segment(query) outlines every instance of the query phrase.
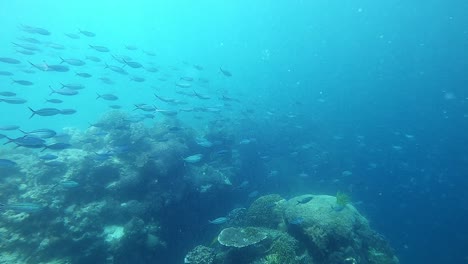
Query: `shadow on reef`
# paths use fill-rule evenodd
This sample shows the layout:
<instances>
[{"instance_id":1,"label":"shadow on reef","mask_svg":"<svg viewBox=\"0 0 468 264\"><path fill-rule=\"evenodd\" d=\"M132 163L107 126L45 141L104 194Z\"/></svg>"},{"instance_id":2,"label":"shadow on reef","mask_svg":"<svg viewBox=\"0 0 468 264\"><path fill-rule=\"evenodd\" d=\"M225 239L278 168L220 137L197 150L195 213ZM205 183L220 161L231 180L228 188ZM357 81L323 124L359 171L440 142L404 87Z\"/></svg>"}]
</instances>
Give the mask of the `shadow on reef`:
<instances>
[{"instance_id":1,"label":"shadow on reef","mask_svg":"<svg viewBox=\"0 0 468 264\"><path fill-rule=\"evenodd\" d=\"M399 261L385 240L369 227L368 221L350 204L342 204L337 197L322 195L301 195L285 201L280 195L266 195L258 198L238 220L241 224L234 227L227 222L217 237L218 245L209 247L201 245L194 248L186 256L184 262L195 264L229 264L233 263L270 264L340 264L344 263L383 264L397 264Z\"/></svg>"}]
</instances>

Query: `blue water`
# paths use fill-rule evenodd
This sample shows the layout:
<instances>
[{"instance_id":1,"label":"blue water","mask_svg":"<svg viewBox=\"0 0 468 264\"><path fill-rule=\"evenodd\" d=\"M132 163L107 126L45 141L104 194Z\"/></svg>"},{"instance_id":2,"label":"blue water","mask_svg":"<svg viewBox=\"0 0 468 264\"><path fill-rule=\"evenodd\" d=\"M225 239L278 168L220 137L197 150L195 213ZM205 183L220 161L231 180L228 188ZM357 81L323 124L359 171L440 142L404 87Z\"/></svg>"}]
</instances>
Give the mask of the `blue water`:
<instances>
[{"instance_id":1,"label":"blue water","mask_svg":"<svg viewBox=\"0 0 468 264\"><path fill-rule=\"evenodd\" d=\"M468 70L468 1L429 1L236 1L28 1L4 1L0 5L0 57L16 58L22 62L18 65L0 63L0 70L15 73L12 78L33 81L33 86L12 85L10 77L0 75L0 91L12 91L29 101L24 105L0 104L0 125L19 125L24 131L45 127L56 129L67 127L85 129L109 109L110 102L95 99L97 93L112 93L119 97L118 104L131 113L136 103L156 104L169 110L198 106L220 107L221 115L183 113L178 117L196 131L202 131L214 120L231 127L237 140L254 139L252 144L241 145L238 150L243 162L234 184L249 181L249 189L180 205L165 213L171 227L164 236L172 239L163 259L178 260L192 247L200 243L205 231L217 233L207 227L205 220L219 216L237 205L251 203L249 193L256 191L260 194L279 193L287 197L304 193L334 194L344 190L375 229L388 239L402 263L468 263L468 217L468 151ZM49 98L49 85L58 89L61 82L80 83L86 86L77 97L52 96L65 100L59 108L75 108L78 112L72 116L32 117L26 106L36 109L45 107L44 98ZM154 99L154 93L166 97L181 98L173 84L181 75L209 80L209 85L196 87L197 92L212 97L206 101L189 97L185 106L167 106ZM104 62L94 63L86 60L86 66L71 66L68 73L40 72L26 73L21 70L32 69L27 62L60 64L59 56L66 58L100 57ZM119 65L110 55L129 55L136 61L159 69L157 74L127 67L130 76L120 75L104 68L104 63ZM22 37L34 37L42 42L43 51L33 55L17 54L12 43ZM51 31L51 36L32 35L20 30L21 25L37 26ZM69 39L64 33L78 33L78 29L93 31L96 38ZM229 109L222 106L222 94L239 100ZM88 44L107 46L112 52L104 54L89 48ZM83 79L75 76L75 72L89 72L93 78ZM47 48L48 42L63 45L63 50ZM115 85L103 84L98 77L109 77ZM142 83L131 81L129 76L145 77ZM219 67L230 70L232 77L225 77ZM137 51L126 50L125 45L137 45ZM202 65L204 70L198 72L192 65ZM148 56L143 51L154 52L156 56Z\"/></svg>"}]
</instances>

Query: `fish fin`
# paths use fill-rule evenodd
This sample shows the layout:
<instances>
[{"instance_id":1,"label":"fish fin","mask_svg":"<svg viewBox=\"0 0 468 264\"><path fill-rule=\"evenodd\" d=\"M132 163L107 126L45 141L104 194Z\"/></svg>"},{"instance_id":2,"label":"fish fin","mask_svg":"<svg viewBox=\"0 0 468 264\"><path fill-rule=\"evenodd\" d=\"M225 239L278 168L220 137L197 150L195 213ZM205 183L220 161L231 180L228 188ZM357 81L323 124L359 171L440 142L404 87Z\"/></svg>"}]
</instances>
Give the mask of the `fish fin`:
<instances>
[{"instance_id":1,"label":"fish fin","mask_svg":"<svg viewBox=\"0 0 468 264\"><path fill-rule=\"evenodd\" d=\"M32 112L31 116L28 118L31 119L36 113L32 108L28 107Z\"/></svg>"},{"instance_id":2,"label":"fish fin","mask_svg":"<svg viewBox=\"0 0 468 264\"><path fill-rule=\"evenodd\" d=\"M9 140L2 145L4 145L8 144L14 141L14 139L7 137L5 137Z\"/></svg>"},{"instance_id":3,"label":"fish fin","mask_svg":"<svg viewBox=\"0 0 468 264\"><path fill-rule=\"evenodd\" d=\"M49 88L53 91L48 95L51 95L57 92L49 85Z\"/></svg>"}]
</instances>

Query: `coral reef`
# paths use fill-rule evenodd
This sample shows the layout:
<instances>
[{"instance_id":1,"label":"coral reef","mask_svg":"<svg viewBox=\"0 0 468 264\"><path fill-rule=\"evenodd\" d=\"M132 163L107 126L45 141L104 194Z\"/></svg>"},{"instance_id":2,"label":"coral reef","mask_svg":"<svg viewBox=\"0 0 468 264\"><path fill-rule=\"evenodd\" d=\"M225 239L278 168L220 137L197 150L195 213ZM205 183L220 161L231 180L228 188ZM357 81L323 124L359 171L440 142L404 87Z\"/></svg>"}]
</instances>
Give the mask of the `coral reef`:
<instances>
[{"instance_id":1,"label":"coral reef","mask_svg":"<svg viewBox=\"0 0 468 264\"><path fill-rule=\"evenodd\" d=\"M249 227L244 228L240 228L228 227L230 228L223 229L218 236L218 242L222 245L229 247L241 248L256 244L267 238L267 234L261 230L257 228Z\"/></svg>"},{"instance_id":2,"label":"coral reef","mask_svg":"<svg viewBox=\"0 0 468 264\"><path fill-rule=\"evenodd\" d=\"M212 249L201 245L196 247L187 254L184 259L184 263L189 264L187 263L194 264L210 264L214 263L215 257L215 251Z\"/></svg>"},{"instance_id":3,"label":"coral reef","mask_svg":"<svg viewBox=\"0 0 468 264\"><path fill-rule=\"evenodd\" d=\"M354 263L375 264L379 263L398 264L399 262L392 250L381 236L371 229L366 219L349 203L343 204L338 210L336 205L337 197L324 195L313 195L309 194L295 197L286 202L280 195L268 195L260 197L252 203L245 216L244 227L226 227L219 233L218 242L225 247L214 248L216 253L215 264L237 263L266 264L329 264ZM280 224L285 223L286 228Z\"/></svg>"},{"instance_id":4,"label":"coral reef","mask_svg":"<svg viewBox=\"0 0 468 264\"><path fill-rule=\"evenodd\" d=\"M268 228L276 228L283 223L281 204L284 199L280 195L273 194L260 197L252 203L247 212L246 217L247 224L251 226L265 227Z\"/></svg>"},{"instance_id":5,"label":"coral reef","mask_svg":"<svg viewBox=\"0 0 468 264\"><path fill-rule=\"evenodd\" d=\"M349 198L341 193L333 196L307 194L286 200L276 193L259 197L246 209L239 204L227 214L223 198L230 194L244 192L249 186L248 181L232 186L231 180L237 181L238 164L247 161L239 158L238 150L228 150L228 144L234 142L231 131L221 128L210 128L202 138L214 141L196 140L193 131L183 128L177 119L171 118L149 128L140 122L132 122L133 116L114 110L84 131L68 128L60 140L73 146L56 152L45 159L40 158L35 149L9 149L16 165L5 169L0 191L0 198L3 205L0 247L2 254L0 262L15 263L150 263L168 251L170 240L184 231L164 229L174 221L178 221L178 227L208 226L217 234L217 245L197 246L186 255L184 263L211 264L249 263L290 264L339 264L351 260L365 264L397 264L398 260L384 239L370 228L368 222L349 202ZM204 205L211 204L222 209L222 214L208 225L208 219L196 219L201 214L187 210L206 198ZM192 162L184 158L195 154L203 155L203 162ZM206 149L214 145L218 148L211 152Z\"/></svg>"}]
</instances>

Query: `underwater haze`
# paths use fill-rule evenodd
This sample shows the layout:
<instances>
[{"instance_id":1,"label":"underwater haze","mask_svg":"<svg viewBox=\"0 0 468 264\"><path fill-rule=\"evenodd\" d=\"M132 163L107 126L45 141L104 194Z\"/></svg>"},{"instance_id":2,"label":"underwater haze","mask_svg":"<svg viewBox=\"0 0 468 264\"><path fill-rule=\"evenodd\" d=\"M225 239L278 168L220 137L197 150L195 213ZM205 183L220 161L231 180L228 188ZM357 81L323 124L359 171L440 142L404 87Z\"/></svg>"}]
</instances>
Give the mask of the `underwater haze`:
<instances>
[{"instance_id":1,"label":"underwater haze","mask_svg":"<svg viewBox=\"0 0 468 264\"><path fill-rule=\"evenodd\" d=\"M0 2L0 165L0 263L187 263L210 264L232 263L273 264L468 263L468 62L468 1L362 1L348 0L234 1L184 0L162 1L94 1L20 0Z\"/></svg>"}]
</instances>

